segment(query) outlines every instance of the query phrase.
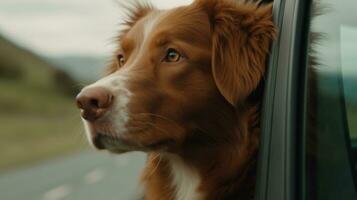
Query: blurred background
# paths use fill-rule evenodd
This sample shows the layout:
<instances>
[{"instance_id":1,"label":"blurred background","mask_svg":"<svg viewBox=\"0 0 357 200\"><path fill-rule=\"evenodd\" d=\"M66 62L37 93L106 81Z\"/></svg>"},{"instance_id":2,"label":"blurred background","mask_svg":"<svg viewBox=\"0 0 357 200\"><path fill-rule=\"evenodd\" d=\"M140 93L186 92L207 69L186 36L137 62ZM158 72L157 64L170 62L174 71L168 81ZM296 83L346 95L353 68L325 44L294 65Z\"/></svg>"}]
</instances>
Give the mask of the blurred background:
<instances>
[{"instance_id":1,"label":"blurred background","mask_svg":"<svg viewBox=\"0 0 357 200\"><path fill-rule=\"evenodd\" d=\"M140 173L146 156L137 152L118 156L103 152L98 152L90 148L85 137L79 114L74 102L74 97L81 87L99 78L115 47L113 39L118 31L123 12L118 5L119 0L0 0L0 173L0 200L82 200L114 199L119 200L135 199L141 189L137 185ZM331 16L318 18L312 26L319 32L326 33L326 38L322 44L316 47L321 63L324 84L319 88L329 99L337 97L332 89L336 81L336 73L342 71L349 132L353 144L357 144L357 74L355 66L356 61L357 31L356 20L349 15L347 4L332 4L338 12L332 12ZM193 0L150 0L157 8L168 8L189 3ZM325 118L330 118L332 108L326 110Z\"/></svg>"},{"instance_id":2,"label":"blurred background","mask_svg":"<svg viewBox=\"0 0 357 200\"><path fill-rule=\"evenodd\" d=\"M119 24L123 14L117 2L109 0L1 0L0 5L0 158L0 200L42 199L47 200L72 199L109 199L113 197L117 199L133 199L138 190L136 187L140 169L142 168L146 156L136 153L117 156L91 150L86 140L79 115L74 103L74 97L81 87L99 78L102 71L110 57L115 46L112 40L119 29ZM153 4L159 8L167 8L190 3L192 0L152 0Z\"/></svg>"}]
</instances>

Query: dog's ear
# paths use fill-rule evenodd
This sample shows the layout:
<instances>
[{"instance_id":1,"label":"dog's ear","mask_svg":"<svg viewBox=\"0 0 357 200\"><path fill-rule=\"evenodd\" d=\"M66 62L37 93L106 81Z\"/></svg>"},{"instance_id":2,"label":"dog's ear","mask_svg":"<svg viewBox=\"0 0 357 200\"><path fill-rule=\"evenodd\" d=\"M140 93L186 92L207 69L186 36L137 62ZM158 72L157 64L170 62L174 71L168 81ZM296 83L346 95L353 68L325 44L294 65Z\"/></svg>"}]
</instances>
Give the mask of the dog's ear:
<instances>
[{"instance_id":1,"label":"dog's ear","mask_svg":"<svg viewBox=\"0 0 357 200\"><path fill-rule=\"evenodd\" d=\"M238 3L233 0L196 0L196 5L202 8L207 12L211 22L212 38L212 73L217 86L222 95L226 98L228 102L235 106L241 101L248 97L257 87L265 73L266 61L270 47L271 41L275 38L276 30L272 20L272 5L267 5L259 6L253 3Z\"/></svg>"}]
</instances>

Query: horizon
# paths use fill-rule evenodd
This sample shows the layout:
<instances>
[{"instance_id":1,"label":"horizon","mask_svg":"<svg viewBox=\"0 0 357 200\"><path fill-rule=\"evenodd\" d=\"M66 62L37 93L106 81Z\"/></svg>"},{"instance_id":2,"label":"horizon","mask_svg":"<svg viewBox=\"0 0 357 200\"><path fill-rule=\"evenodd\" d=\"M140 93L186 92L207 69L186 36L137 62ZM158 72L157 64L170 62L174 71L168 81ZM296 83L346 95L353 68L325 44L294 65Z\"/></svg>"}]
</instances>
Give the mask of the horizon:
<instances>
[{"instance_id":1,"label":"horizon","mask_svg":"<svg viewBox=\"0 0 357 200\"><path fill-rule=\"evenodd\" d=\"M81 0L65 0L61 1L51 0L44 1L38 0L2 0L0 3L0 34L20 47L27 49L43 57L56 57L79 56L107 57L113 51L116 46L111 43L114 37L119 28L118 23L123 15L122 11L115 0L98 1L94 0L87 0L84 5ZM163 9L189 4L193 0L151 0L152 4L158 8Z\"/></svg>"}]
</instances>

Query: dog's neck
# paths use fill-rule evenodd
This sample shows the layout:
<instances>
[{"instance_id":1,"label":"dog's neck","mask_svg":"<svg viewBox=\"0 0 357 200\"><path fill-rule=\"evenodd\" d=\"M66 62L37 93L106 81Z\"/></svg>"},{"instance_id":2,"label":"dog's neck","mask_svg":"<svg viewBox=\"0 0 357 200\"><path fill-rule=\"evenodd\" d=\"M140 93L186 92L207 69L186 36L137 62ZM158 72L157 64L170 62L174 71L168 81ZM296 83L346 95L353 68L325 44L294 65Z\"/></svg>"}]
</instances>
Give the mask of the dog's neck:
<instances>
[{"instance_id":1,"label":"dog's neck","mask_svg":"<svg viewBox=\"0 0 357 200\"><path fill-rule=\"evenodd\" d=\"M259 113L257 107L253 107L240 115L238 122L226 129L225 132L215 133L221 135L231 135L217 143L198 143L193 137L187 144L183 144L182 151L174 154L168 153L150 153L146 168L143 175L143 181L146 187L145 196L146 200L168 199L177 200L203 200L230 199L251 200L254 192L255 179L256 161L260 132L258 124Z\"/></svg>"}]
</instances>

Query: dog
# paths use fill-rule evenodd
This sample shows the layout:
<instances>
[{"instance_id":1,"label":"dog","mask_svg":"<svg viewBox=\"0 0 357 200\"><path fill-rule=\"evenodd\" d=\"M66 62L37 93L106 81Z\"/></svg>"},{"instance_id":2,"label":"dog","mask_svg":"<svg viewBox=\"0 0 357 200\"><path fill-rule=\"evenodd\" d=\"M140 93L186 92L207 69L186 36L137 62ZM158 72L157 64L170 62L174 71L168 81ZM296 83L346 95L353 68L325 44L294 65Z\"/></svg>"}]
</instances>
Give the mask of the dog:
<instances>
[{"instance_id":1,"label":"dog","mask_svg":"<svg viewBox=\"0 0 357 200\"><path fill-rule=\"evenodd\" d=\"M142 177L142 183L145 189L143 200L197 200L252 199L254 194L255 174L260 131L259 120L264 75L271 42L275 38L276 29L272 20L272 5L260 5L250 2L238 2L231 0L195 0L192 4L167 10L159 10L146 3L135 3L128 7L128 16L123 24L125 28L119 34L117 43L118 47L105 76L98 81L83 88L76 98L89 140L98 150L107 150L114 153L123 153L133 151L147 152L148 158Z\"/></svg>"}]
</instances>

